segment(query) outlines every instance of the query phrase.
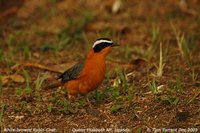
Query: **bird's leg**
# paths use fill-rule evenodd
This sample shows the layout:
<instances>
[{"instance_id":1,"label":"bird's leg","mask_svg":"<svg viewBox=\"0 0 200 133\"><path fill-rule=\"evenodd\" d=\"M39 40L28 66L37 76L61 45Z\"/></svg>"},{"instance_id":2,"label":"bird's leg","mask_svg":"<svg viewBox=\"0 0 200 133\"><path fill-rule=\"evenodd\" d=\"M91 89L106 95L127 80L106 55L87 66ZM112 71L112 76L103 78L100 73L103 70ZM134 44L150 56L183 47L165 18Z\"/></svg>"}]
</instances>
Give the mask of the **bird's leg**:
<instances>
[{"instance_id":1,"label":"bird's leg","mask_svg":"<svg viewBox=\"0 0 200 133\"><path fill-rule=\"evenodd\" d=\"M88 103L90 108L92 108L92 105L89 99L88 94L86 97L87 104Z\"/></svg>"},{"instance_id":2,"label":"bird's leg","mask_svg":"<svg viewBox=\"0 0 200 133\"><path fill-rule=\"evenodd\" d=\"M68 98L69 102L68 109L70 113L77 113L77 109L74 110L72 106L72 102L74 101L74 96L69 94L68 93Z\"/></svg>"},{"instance_id":3,"label":"bird's leg","mask_svg":"<svg viewBox=\"0 0 200 133\"><path fill-rule=\"evenodd\" d=\"M89 99L88 94L87 94L86 98L87 104L88 102L89 107L86 111L90 114L96 116L98 116L100 113L98 110L94 108L94 107L91 103Z\"/></svg>"}]
</instances>

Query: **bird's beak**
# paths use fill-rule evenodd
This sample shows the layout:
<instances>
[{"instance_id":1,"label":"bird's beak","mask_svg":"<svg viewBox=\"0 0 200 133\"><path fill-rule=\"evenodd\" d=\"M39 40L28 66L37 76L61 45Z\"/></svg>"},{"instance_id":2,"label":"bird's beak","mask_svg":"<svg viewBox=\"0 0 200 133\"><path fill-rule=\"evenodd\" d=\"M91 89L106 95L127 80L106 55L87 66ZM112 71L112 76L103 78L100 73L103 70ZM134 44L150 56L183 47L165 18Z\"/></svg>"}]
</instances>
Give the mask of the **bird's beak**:
<instances>
[{"instance_id":1,"label":"bird's beak","mask_svg":"<svg viewBox=\"0 0 200 133\"><path fill-rule=\"evenodd\" d=\"M119 44L115 43L114 42L111 46L111 47L120 46Z\"/></svg>"}]
</instances>

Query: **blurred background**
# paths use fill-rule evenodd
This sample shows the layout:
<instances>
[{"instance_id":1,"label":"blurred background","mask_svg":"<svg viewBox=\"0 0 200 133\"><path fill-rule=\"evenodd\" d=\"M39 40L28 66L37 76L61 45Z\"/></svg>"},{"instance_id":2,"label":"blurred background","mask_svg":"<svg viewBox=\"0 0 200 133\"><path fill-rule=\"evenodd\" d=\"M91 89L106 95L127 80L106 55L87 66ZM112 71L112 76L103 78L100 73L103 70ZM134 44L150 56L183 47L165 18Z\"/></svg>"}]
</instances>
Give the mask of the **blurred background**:
<instances>
[{"instance_id":1,"label":"blurred background","mask_svg":"<svg viewBox=\"0 0 200 133\"><path fill-rule=\"evenodd\" d=\"M21 0L1 0L0 3L1 42L1 57L4 50L8 51L5 54L5 58L15 58L13 57L8 57L7 53L19 55L16 60L21 60L33 58L34 60L36 55L40 55L40 52L54 53L49 56L54 56L58 54L64 54L71 51L75 54L82 54L84 50L90 48L93 42L99 37L109 37L127 47L135 48L139 47L141 49L149 47L153 42L153 44L166 41L171 44L175 39L173 25L179 33L179 31L184 34L189 43L188 47L195 49L196 45L192 43L196 43L199 33L199 1L195 0L179 0L175 1L171 0L165 1L156 0L152 2L144 1L111 0L105 1L96 0L92 1L82 0L78 1L64 0L51 0L37 1L31 0L27 1ZM43 60L41 56L38 60ZM57 60L53 60L49 62L59 61ZM132 55L123 55L126 56L134 56Z\"/></svg>"}]
</instances>

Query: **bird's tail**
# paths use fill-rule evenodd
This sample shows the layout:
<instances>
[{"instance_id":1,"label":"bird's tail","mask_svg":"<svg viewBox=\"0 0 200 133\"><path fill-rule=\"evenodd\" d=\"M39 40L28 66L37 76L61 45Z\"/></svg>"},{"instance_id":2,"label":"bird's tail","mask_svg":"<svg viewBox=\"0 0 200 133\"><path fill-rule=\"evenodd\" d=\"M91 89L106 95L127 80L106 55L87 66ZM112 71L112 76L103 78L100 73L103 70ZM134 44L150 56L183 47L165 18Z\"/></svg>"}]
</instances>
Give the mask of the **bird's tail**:
<instances>
[{"instance_id":1,"label":"bird's tail","mask_svg":"<svg viewBox=\"0 0 200 133\"><path fill-rule=\"evenodd\" d=\"M63 85L61 81L57 81L55 82L54 82L50 84L43 87L43 90L51 89L59 87Z\"/></svg>"}]
</instances>

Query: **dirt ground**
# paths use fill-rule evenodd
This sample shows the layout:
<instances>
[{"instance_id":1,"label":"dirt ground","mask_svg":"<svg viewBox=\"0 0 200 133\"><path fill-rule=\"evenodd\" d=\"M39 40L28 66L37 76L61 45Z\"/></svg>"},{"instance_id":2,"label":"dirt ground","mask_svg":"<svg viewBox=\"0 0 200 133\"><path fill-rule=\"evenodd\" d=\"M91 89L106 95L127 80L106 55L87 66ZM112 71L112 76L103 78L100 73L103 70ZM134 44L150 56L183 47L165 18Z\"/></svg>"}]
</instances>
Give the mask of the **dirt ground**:
<instances>
[{"instance_id":1,"label":"dirt ground","mask_svg":"<svg viewBox=\"0 0 200 133\"><path fill-rule=\"evenodd\" d=\"M34 0L0 0L0 92L1 96L0 107L0 118L1 132L64 132L68 133L75 132L130 132L134 133L153 132L200 132L200 38L200 1L196 0L156 0L152 1L142 0L109 0L105 1L97 0L81 0L77 1L71 0L42 0L38 1ZM100 37L107 37L121 45L117 48L114 48L108 56L107 61L107 72L104 80L101 86L96 90L90 93L86 96L78 96L76 100L72 103L72 107L77 111L74 113L70 112L68 108L67 91L62 87L46 90L41 89L45 86L55 81L58 75L78 61L86 57L95 40Z\"/></svg>"}]
</instances>

